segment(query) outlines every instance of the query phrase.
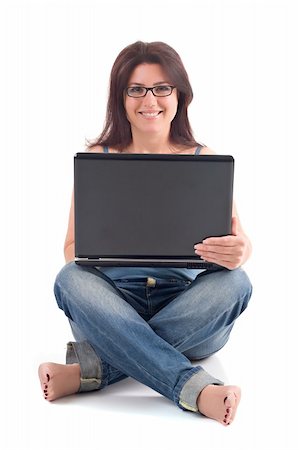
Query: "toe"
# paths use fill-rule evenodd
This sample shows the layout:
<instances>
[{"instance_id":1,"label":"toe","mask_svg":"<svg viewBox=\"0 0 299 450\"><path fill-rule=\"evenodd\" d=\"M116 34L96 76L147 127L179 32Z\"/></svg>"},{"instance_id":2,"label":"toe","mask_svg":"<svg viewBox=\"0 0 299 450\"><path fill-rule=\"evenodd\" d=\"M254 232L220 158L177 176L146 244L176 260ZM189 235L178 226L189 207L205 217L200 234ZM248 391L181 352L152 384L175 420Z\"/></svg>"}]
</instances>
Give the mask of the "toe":
<instances>
[{"instance_id":1,"label":"toe","mask_svg":"<svg viewBox=\"0 0 299 450\"><path fill-rule=\"evenodd\" d=\"M228 416L226 419L227 421L227 425L231 424L235 417L236 413L240 400L241 396L241 392L239 388L237 388L227 396L225 400L226 412Z\"/></svg>"},{"instance_id":2,"label":"toe","mask_svg":"<svg viewBox=\"0 0 299 450\"><path fill-rule=\"evenodd\" d=\"M234 408L236 400L236 396L235 396L234 392L230 392L227 397L226 397L224 401L226 409L231 411Z\"/></svg>"},{"instance_id":3,"label":"toe","mask_svg":"<svg viewBox=\"0 0 299 450\"><path fill-rule=\"evenodd\" d=\"M38 374L43 395L45 399L48 399L49 393L49 386L50 376L48 372L49 372L49 368L47 363L44 363L40 365L38 369Z\"/></svg>"}]
</instances>

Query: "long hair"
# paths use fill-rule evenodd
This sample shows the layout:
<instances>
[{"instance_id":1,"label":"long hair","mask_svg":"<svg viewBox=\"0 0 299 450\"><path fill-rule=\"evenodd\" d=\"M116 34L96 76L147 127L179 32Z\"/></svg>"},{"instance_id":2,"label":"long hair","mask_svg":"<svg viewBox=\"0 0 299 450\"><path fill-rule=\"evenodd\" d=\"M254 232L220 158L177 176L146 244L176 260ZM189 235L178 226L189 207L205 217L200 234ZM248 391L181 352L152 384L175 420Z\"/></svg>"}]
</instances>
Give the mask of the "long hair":
<instances>
[{"instance_id":1,"label":"long hair","mask_svg":"<svg viewBox=\"0 0 299 450\"><path fill-rule=\"evenodd\" d=\"M193 97L193 93L188 76L181 59L177 52L170 46L162 42L155 42L147 43L138 41L123 49L117 57L114 63L111 71L109 96L107 104L106 118L103 131L99 137L93 142L88 142L88 147L92 147L96 145L109 146L121 151L128 147L132 141L131 127L126 115L123 98L125 88L127 87L129 79L135 67L143 63L156 64L161 65L169 80L176 87L178 95L178 106L176 114L171 124L170 133L170 142L173 144L179 144L188 147L192 147L199 144L194 139L188 117L187 109Z\"/></svg>"}]
</instances>

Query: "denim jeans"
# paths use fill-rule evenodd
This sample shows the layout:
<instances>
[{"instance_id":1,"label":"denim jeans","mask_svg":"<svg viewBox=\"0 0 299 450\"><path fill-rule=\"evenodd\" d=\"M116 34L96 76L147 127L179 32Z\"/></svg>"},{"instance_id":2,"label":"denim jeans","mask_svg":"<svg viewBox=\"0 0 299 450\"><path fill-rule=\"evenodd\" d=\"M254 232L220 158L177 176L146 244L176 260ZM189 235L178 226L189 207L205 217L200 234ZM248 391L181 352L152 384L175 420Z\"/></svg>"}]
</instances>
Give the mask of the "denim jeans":
<instances>
[{"instance_id":1,"label":"denim jeans","mask_svg":"<svg viewBox=\"0 0 299 450\"><path fill-rule=\"evenodd\" d=\"M228 340L234 322L247 306L252 290L251 284L243 269L211 271L202 272L193 281L182 279L138 278L122 279L113 281L96 267L80 266L71 261L61 270L56 279L54 291L58 305L69 319L76 342L67 343L67 363L79 363L81 371L81 392L99 389L129 376L148 386L174 402L182 409L197 412L197 397L208 384L223 384L199 366L193 367L191 361L207 357L222 348Z\"/></svg>"}]
</instances>

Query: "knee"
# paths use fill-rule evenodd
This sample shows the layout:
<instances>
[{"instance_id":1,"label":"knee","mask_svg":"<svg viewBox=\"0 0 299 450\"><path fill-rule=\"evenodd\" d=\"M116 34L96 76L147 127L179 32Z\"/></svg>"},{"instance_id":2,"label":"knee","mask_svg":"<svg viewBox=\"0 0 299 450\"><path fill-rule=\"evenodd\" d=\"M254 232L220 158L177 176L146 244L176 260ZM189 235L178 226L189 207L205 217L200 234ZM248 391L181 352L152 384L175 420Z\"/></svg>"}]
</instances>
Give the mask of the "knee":
<instances>
[{"instance_id":1,"label":"knee","mask_svg":"<svg viewBox=\"0 0 299 450\"><path fill-rule=\"evenodd\" d=\"M67 296L64 294L71 294L74 290L79 288L80 280L79 282L80 277L78 275L78 267L75 262L70 262L63 267L57 275L54 284L54 292L57 303L59 308L63 309L62 307L63 299Z\"/></svg>"},{"instance_id":2,"label":"knee","mask_svg":"<svg viewBox=\"0 0 299 450\"><path fill-rule=\"evenodd\" d=\"M62 305L68 300L69 301L74 298L78 299L86 297L88 291L92 291L95 278L97 278L99 284L101 277L101 273L91 266L90 268L77 265L75 262L70 262L63 267L60 271L56 277L54 285L54 293L59 307L63 309ZM96 274L92 272L99 272Z\"/></svg>"},{"instance_id":3,"label":"knee","mask_svg":"<svg viewBox=\"0 0 299 450\"><path fill-rule=\"evenodd\" d=\"M79 266L74 262L69 262L71 263L66 264L59 272L56 277L54 285L54 290L66 289L71 286L73 286L78 283L79 278L78 273Z\"/></svg>"},{"instance_id":4,"label":"knee","mask_svg":"<svg viewBox=\"0 0 299 450\"><path fill-rule=\"evenodd\" d=\"M208 274L201 279L197 285L197 286L205 291L209 298L209 303L212 309L215 308L218 312L222 309L226 311L232 308L237 308L240 313L246 309L252 293L252 285L246 273L242 268L240 268L233 270L223 270Z\"/></svg>"},{"instance_id":5,"label":"knee","mask_svg":"<svg viewBox=\"0 0 299 450\"><path fill-rule=\"evenodd\" d=\"M95 305L100 311L112 310L117 300L115 300L116 289L112 281L96 268L91 266L82 266L78 265L74 262L70 262L63 267L56 277L54 285L54 293L59 308L63 310L69 318L72 318L70 312L75 307L89 312L94 310Z\"/></svg>"},{"instance_id":6,"label":"knee","mask_svg":"<svg viewBox=\"0 0 299 450\"><path fill-rule=\"evenodd\" d=\"M221 301L226 311L234 311L236 316L240 315L247 307L252 294L252 285L246 273L243 269L239 268L231 271L227 270L222 272L222 276L219 280L219 287L221 294Z\"/></svg>"},{"instance_id":7,"label":"knee","mask_svg":"<svg viewBox=\"0 0 299 450\"><path fill-rule=\"evenodd\" d=\"M229 272L228 275L229 280L229 284L231 284L231 288L233 291L235 296L243 302L243 306L242 311L246 308L251 297L252 293L252 285L250 280L248 276L245 271L241 268Z\"/></svg>"}]
</instances>

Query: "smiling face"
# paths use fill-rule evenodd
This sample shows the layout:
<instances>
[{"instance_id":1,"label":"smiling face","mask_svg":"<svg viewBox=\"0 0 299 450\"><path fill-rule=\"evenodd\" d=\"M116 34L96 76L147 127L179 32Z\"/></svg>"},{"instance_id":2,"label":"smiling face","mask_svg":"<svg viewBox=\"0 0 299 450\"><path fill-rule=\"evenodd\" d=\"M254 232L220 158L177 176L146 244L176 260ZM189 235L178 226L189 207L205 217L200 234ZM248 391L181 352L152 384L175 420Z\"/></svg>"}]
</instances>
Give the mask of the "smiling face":
<instances>
[{"instance_id":1,"label":"smiling face","mask_svg":"<svg viewBox=\"0 0 299 450\"><path fill-rule=\"evenodd\" d=\"M157 97L150 91L143 97L137 98L131 97L125 94L124 102L127 118L131 124L132 134L134 139L134 134L150 133L150 134L164 137L169 135L171 123L176 114L178 105L177 92L175 88L170 96L162 97ZM151 64L145 63L137 66L132 73L128 83L128 87L137 86L152 87L172 84L159 64Z\"/></svg>"}]
</instances>

